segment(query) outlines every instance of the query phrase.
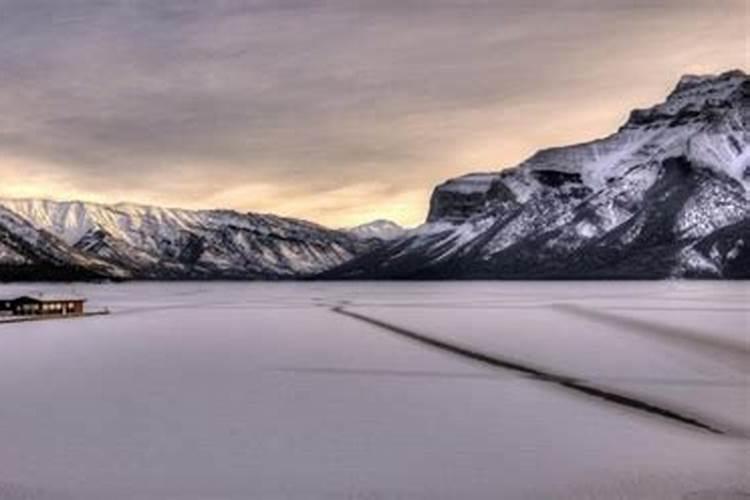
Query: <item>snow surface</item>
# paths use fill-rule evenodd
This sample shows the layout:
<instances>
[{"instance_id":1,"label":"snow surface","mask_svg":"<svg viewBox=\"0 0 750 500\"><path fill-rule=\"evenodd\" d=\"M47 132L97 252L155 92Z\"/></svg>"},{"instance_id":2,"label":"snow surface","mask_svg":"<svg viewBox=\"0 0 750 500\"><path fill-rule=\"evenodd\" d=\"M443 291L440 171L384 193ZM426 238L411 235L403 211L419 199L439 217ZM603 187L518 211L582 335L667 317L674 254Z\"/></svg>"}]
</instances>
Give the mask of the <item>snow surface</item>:
<instances>
[{"instance_id":1,"label":"snow surface","mask_svg":"<svg viewBox=\"0 0 750 500\"><path fill-rule=\"evenodd\" d=\"M37 292L86 295L92 308L110 307L110 317L0 325L0 438L0 499L305 499L652 499L721 500L747 498L750 493L750 441L740 435L750 427L750 285L746 283L378 283L138 283L119 285L1 285L0 297ZM738 431L722 436L574 393L551 383L476 364L399 337L386 330L330 311L333 305L417 332L639 397Z\"/></svg>"}]
</instances>

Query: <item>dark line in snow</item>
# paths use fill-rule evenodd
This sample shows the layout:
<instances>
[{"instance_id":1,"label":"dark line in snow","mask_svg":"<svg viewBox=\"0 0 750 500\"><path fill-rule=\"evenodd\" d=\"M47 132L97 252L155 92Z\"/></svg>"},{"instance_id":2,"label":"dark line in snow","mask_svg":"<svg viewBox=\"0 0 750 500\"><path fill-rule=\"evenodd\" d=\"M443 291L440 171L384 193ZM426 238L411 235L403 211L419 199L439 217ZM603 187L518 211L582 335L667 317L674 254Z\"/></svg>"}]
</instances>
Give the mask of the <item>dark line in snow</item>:
<instances>
[{"instance_id":1,"label":"dark line in snow","mask_svg":"<svg viewBox=\"0 0 750 500\"><path fill-rule=\"evenodd\" d=\"M684 424L716 434L724 435L726 432L696 419L636 398L628 396L606 389L594 387L574 378L546 371L513 361L508 360L453 343L431 337L367 316L347 310L339 306L331 309L334 313L352 318L369 324L406 338L451 354L496 368L510 370L530 376L537 380L552 383L570 390L611 403L640 411Z\"/></svg>"},{"instance_id":2,"label":"dark line in snow","mask_svg":"<svg viewBox=\"0 0 750 500\"><path fill-rule=\"evenodd\" d=\"M282 373L330 375L335 376L373 376L415 378L481 379L502 382L513 382L521 378L535 380L536 376L521 375L516 378L504 377L498 374L485 372L479 373L466 373L443 371L412 370L374 369L357 369L326 367L293 367L269 367L269 371ZM667 378L631 377L586 377L585 379L577 378L579 382L593 383L612 382L643 386L699 386L737 388L747 388L747 383L740 380Z\"/></svg>"}]
</instances>

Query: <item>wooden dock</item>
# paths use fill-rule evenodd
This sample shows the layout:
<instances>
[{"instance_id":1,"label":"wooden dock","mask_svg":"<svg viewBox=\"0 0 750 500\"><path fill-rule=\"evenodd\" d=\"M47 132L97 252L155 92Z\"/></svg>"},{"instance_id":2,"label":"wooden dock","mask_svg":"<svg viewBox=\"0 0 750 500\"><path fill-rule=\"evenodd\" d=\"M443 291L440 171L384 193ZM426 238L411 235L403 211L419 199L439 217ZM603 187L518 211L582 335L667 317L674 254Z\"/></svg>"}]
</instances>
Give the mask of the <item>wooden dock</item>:
<instances>
[{"instance_id":1,"label":"wooden dock","mask_svg":"<svg viewBox=\"0 0 750 500\"><path fill-rule=\"evenodd\" d=\"M109 315L110 311L107 309L102 310L87 312L79 314L53 315L16 316L10 316L6 318L0 318L0 325L6 324L19 323L42 321L47 321L71 319L79 319L88 317Z\"/></svg>"}]
</instances>

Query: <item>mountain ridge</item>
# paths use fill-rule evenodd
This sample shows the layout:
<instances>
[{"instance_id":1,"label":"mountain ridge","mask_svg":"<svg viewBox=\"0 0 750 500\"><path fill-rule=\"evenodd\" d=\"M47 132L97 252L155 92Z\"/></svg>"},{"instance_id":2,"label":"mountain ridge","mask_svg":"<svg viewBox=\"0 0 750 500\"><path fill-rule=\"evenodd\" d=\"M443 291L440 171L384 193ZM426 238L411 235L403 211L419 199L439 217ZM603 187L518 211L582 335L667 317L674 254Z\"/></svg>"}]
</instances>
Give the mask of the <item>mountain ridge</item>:
<instances>
[{"instance_id":1,"label":"mountain ridge","mask_svg":"<svg viewBox=\"0 0 750 500\"><path fill-rule=\"evenodd\" d=\"M172 209L128 203L107 204L29 199L0 199L0 207L20 218L57 245L66 245L71 256L80 254L110 266L113 272L104 272L105 277L132 279L282 279L309 275L339 264L374 244L362 241L344 232L329 229L311 222L265 214L242 213L231 210L196 210Z\"/></svg>"},{"instance_id":2,"label":"mountain ridge","mask_svg":"<svg viewBox=\"0 0 750 500\"><path fill-rule=\"evenodd\" d=\"M408 231L405 228L392 221L384 219L376 219L376 220L349 228L343 230L361 239L368 239L372 238L386 241L401 237Z\"/></svg>"},{"instance_id":3,"label":"mountain ridge","mask_svg":"<svg viewBox=\"0 0 750 500\"><path fill-rule=\"evenodd\" d=\"M573 145L542 149L515 167L493 172L471 173L442 182L433 192L426 223L409 231L383 220L340 231L299 219L226 210L188 210L127 203L107 204L30 199L0 199L0 279L583 279L750 278L750 76L735 69L718 75L684 75L662 103L632 111L623 125L609 136Z\"/></svg>"},{"instance_id":4,"label":"mountain ridge","mask_svg":"<svg viewBox=\"0 0 750 500\"><path fill-rule=\"evenodd\" d=\"M573 145L543 149L515 167L495 172L472 173L443 182L433 192L426 224L404 237L321 275L326 279L586 279L749 278L750 269L733 263L746 262L750 236L745 230L750 208L750 78L738 69L720 75L684 76L662 104L634 111L616 132L606 137ZM710 244L712 235L722 229L723 239Z\"/></svg>"}]
</instances>

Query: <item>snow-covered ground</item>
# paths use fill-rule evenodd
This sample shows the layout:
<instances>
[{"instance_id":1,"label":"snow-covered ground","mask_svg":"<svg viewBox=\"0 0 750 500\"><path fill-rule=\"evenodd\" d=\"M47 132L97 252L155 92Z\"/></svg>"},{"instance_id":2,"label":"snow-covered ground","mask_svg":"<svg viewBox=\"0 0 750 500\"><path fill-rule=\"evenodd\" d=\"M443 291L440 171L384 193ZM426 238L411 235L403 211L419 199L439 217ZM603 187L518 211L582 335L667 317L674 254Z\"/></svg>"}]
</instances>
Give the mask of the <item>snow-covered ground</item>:
<instances>
[{"instance_id":1,"label":"snow-covered ground","mask_svg":"<svg viewBox=\"0 0 750 500\"><path fill-rule=\"evenodd\" d=\"M0 326L0 499L206 500L210 499L377 500L404 499L640 499L721 500L750 498L750 283L691 282L625 283L155 283L107 285L2 285L0 297L42 291L88 295L91 308L110 307L112 316ZM580 390L583 386L612 396L609 400ZM710 432L674 417L704 424L722 434ZM492 365L496 362L521 367L515 370ZM524 368L546 375L529 377Z\"/></svg>"}]
</instances>

